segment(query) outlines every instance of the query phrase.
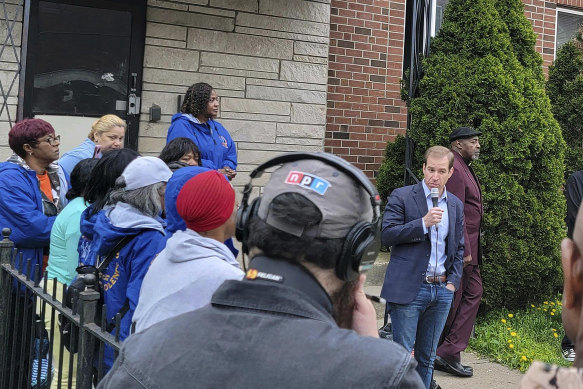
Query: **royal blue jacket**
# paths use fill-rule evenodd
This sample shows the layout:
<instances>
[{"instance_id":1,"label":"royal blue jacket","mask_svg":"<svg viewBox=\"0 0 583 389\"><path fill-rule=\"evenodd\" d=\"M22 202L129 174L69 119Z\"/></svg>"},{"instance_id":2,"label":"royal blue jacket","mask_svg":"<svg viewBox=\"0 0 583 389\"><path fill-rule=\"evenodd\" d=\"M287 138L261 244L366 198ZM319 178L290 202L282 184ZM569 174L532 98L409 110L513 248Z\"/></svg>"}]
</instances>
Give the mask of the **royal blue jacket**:
<instances>
[{"instance_id":1,"label":"royal blue jacket","mask_svg":"<svg viewBox=\"0 0 583 389\"><path fill-rule=\"evenodd\" d=\"M236 146L227 130L219 123L211 119L207 123L203 124L197 123L196 118L189 114L178 113L172 116L171 125L168 130L167 139L167 143L176 138L181 137L185 137L191 139L198 147L201 154L202 166L215 170L220 169L226 166L234 170L237 168L237 153Z\"/></svg>"},{"instance_id":2,"label":"royal blue jacket","mask_svg":"<svg viewBox=\"0 0 583 389\"><path fill-rule=\"evenodd\" d=\"M176 208L176 202L179 192L186 183L189 180L198 174L209 170L208 168L193 166L189 166L177 170L170 179L167 184L165 196L166 224L167 222L165 242L176 232L186 230L186 225ZM235 257L237 257L239 252L234 246L232 237L223 243L228 247Z\"/></svg>"},{"instance_id":3,"label":"royal blue jacket","mask_svg":"<svg viewBox=\"0 0 583 389\"><path fill-rule=\"evenodd\" d=\"M188 166L176 170L168 182L165 193L166 226L166 239L168 239L177 231L182 231L186 230L186 225L176 208L176 201L179 193L183 186L192 178L202 172L209 171L209 169L207 168L196 166Z\"/></svg>"},{"instance_id":4,"label":"royal blue jacket","mask_svg":"<svg viewBox=\"0 0 583 389\"><path fill-rule=\"evenodd\" d=\"M163 247L165 222L158 218L152 218L142 214L138 210L127 204L120 202L113 207L107 208L87 220L86 213L82 214L80 250L80 265L98 265L96 258L105 259L119 241L126 236L135 236L129 243L122 248L118 255L111 261L100 280L104 296L104 302L107 306L106 319L109 324L116 315L128 299L129 304L129 310L121 320L120 339L123 340L130 335L131 324L134 311L138 303L140 290L142 282L151 262ZM108 368L113 364L113 350L106 348L104 362Z\"/></svg>"},{"instance_id":5,"label":"royal blue jacket","mask_svg":"<svg viewBox=\"0 0 583 389\"><path fill-rule=\"evenodd\" d=\"M16 161L18 157L13 157L7 162L0 163L0 230L7 227L11 229L10 238L25 260L31 260L29 277L34 278L34 269L37 263L42 270L43 260L43 249L49 247L51 229L57 216L46 216L43 212L43 202L38 179L35 171L24 166L22 160ZM66 203L65 194L68 189L68 178L61 168L53 164L50 168L57 169L60 185L58 189L59 200L62 204L57 207L59 211ZM26 273L26 264L22 270ZM20 268L18 261L16 266Z\"/></svg>"}]
</instances>

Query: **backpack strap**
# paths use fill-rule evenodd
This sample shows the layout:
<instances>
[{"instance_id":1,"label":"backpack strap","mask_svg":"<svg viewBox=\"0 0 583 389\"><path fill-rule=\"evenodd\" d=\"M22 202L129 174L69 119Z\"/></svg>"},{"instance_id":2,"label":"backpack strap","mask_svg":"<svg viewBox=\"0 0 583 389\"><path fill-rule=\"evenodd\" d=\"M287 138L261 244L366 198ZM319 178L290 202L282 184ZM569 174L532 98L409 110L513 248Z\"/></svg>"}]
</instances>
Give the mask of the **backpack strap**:
<instances>
[{"instance_id":1,"label":"backpack strap","mask_svg":"<svg viewBox=\"0 0 583 389\"><path fill-rule=\"evenodd\" d=\"M110 252L104 261L97 267L97 271L99 274L106 269L116 255L136 236L134 235L127 235L122 238ZM129 310L129 299L126 298L124 304L118 312L121 316L122 319ZM117 316L117 312L112 319L112 322L107 323L106 319L106 328L107 332L111 332L115 327L115 316Z\"/></svg>"},{"instance_id":2,"label":"backpack strap","mask_svg":"<svg viewBox=\"0 0 583 389\"><path fill-rule=\"evenodd\" d=\"M97 271L100 273L107 268L107 267L118 253L136 236L134 235L127 235L122 238L114 247L110 252L104 261L97 267Z\"/></svg>"},{"instance_id":3,"label":"backpack strap","mask_svg":"<svg viewBox=\"0 0 583 389\"><path fill-rule=\"evenodd\" d=\"M119 312L121 320L129 310L130 306L129 301L130 300L126 298L124 304L120 309L114 316L111 320L113 320L111 322L106 324L106 330L107 332L111 332L115 327L115 317Z\"/></svg>"}]
</instances>

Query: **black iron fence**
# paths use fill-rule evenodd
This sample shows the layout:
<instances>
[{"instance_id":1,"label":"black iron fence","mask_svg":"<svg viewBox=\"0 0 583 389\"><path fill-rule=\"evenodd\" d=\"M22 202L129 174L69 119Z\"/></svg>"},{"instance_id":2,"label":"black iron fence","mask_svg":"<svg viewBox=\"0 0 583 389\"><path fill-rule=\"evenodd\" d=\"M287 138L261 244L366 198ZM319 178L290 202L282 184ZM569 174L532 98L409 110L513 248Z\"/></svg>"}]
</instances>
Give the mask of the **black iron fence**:
<instances>
[{"instance_id":1,"label":"black iron fence","mask_svg":"<svg viewBox=\"0 0 583 389\"><path fill-rule=\"evenodd\" d=\"M41 270L38 264L32 269L30 259L24 258L9 239L10 230L6 228L2 230L3 238L0 242L0 389L31 388L49 388L53 379L52 388L70 388L89 389L103 378L106 372L104 364L104 353L106 348L111 347L116 358L121 345L119 341L119 324L122 317L116 316L115 336L106 331L105 314L98 325L96 319L99 307L105 311L106 307L100 307L100 293L88 286L73 299L72 308L67 307L62 299L56 296L66 296L66 286L58 284L56 280L48 280L46 273L41 279ZM87 278L87 284L92 285L94 280Z\"/></svg>"}]
</instances>

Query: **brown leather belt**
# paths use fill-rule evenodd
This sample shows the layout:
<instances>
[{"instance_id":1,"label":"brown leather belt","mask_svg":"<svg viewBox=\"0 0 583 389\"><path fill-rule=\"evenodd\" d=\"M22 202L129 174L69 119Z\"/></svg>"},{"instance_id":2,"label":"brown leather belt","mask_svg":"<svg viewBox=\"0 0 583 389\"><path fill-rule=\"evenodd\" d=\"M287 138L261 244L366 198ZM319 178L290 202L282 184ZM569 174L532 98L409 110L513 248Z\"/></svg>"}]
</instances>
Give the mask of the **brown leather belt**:
<instances>
[{"instance_id":1,"label":"brown leather belt","mask_svg":"<svg viewBox=\"0 0 583 389\"><path fill-rule=\"evenodd\" d=\"M446 282L447 278L446 275L427 276L427 274L424 278L424 282L429 284L442 283Z\"/></svg>"}]
</instances>

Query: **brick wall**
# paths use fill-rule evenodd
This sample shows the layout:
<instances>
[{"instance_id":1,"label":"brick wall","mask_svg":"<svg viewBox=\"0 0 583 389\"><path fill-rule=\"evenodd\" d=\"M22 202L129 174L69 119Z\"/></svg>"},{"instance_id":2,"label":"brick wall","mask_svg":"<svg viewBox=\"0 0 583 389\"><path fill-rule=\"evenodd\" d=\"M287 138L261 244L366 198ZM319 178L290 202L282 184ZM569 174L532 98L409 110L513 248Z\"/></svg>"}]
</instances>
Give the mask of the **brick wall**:
<instances>
[{"instance_id":1,"label":"brick wall","mask_svg":"<svg viewBox=\"0 0 583 389\"><path fill-rule=\"evenodd\" d=\"M322 151L324 138L330 5L327 0L190 0L170 1L148 0L143 92L139 148L141 152L156 154L163 148L171 116L177 111L177 98L193 83L204 81L216 88L220 99L219 121L227 128L237 144L239 167L235 185L246 183L247 173L258 164L279 153L290 151ZM152 103L162 106L162 122L149 124L147 112Z\"/></svg>"},{"instance_id":2,"label":"brick wall","mask_svg":"<svg viewBox=\"0 0 583 389\"><path fill-rule=\"evenodd\" d=\"M0 83L5 94L8 94L7 105L0 114L0 161L3 161L13 153L8 146L8 133L10 129L9 116L13 124L16 118L18 89L19 85L17 55L20 60L20 51L22 32L22 19L23 11L22 0L5 0L8 20L4 20L4 12L2 11L0 15L0 48L6 39L9 28L13 28L12 35L16 50L16 55L9 39L7 43L9 46L5 47L0 56ZM5 102L0 93L0 109ZM13 82L10 93L7 92ZM15 20L14 26L11 22Z\"/></svg>"},{"instance_id":3,"label":"brick wall","mask_svg":"<svg viewBox=\"0 0 583 389\"><path fill-rule=\"evenodd\" d=\"M583 0L523 0L525 7L525 14L532 24L537 37L536 49L543 56L543 69L546 75L548 72L548 68L553 62L555 55L556 6L576 8L583 9Z\"/></svg>"},{"instance_id":4,"label":"brick wall","mask_svg":"<svg viewBox=\"0 0 583 389\"><path fill-rule=\"evenodd\" d=\"M402 76L403 46L405 23L405 0L331 0L331 6L328 93L325 150L343 157L363 170L371 178L375 177L383 157L386 142L394 140L396 134L404 134L406 126L406 108L400 98L399 83Z\"/></svg>"}]
</instances>

